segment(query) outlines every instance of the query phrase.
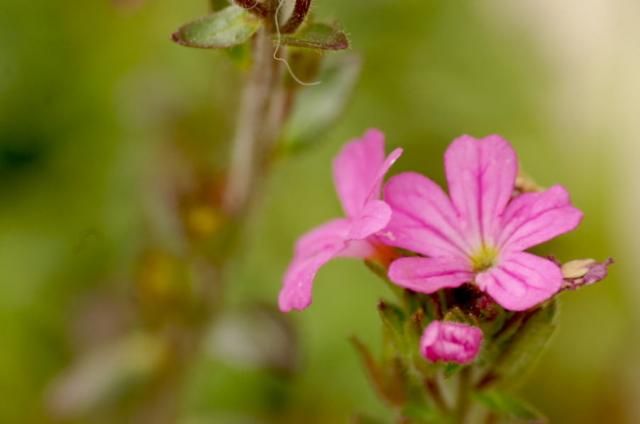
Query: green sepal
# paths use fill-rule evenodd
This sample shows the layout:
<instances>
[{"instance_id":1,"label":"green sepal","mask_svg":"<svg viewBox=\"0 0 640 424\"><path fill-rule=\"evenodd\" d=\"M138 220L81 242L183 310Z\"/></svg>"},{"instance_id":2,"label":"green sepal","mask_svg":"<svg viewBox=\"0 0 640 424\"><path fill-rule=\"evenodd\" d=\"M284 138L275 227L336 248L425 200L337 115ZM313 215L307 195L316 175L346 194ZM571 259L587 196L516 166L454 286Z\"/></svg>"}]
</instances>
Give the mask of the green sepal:
<instances>
[{"instance_id":1,"label":"green sepal","mask_svg":"<svg viewBox=\"0 0 640 424\"><path fill-rule=\"evenodd\" d=\"M451 309L446 313L444 317L444 321L448 321L460 323L473 325L475 324L473 320L458 307L456 306Z\"/></svg>"},{"instance_id":2,"label":"green sepal","mask_svg":"<svg viewBox=\"0 0 640 424\"><path fill-rule=\"evenodd\" d=\"M455 363L447 363L444 367L443 374L446 379L450 378L459 372L463 367L462 365Z\"/></svg>"},{"instance_id":3,"label":"green sepal","mask_svg":"<svg viewBox=\"0 0 640 424\"><path fill-rule=\"evenodd\" d=\"M489 379L495 386L504 387L515 387L523 380L536 363L556 328L555 320L557 313L557 305L555 300L532 312L523 313L522 322L516 326L515 332L508 339L503 341L499 335L496 339L493 354L497 353L491 375ZM487 358L489 363L493 362L491 358Z\"/></svg>"},{"instance_id":4,"label":"green sepal","mask_svg":"<svg viewBox=\"0 0 640 424\"><path fill-rule=\"evenodd\" d=\"M312 23L304 27L299 31L294 34L288 35L281 35L280 42L284 45L296 47L308 48L322 50L343 50L349 48L349 41L346 33L334 26L322 23Z\"/></svg>"},{"instance_id":5,"label":"green sepal","mask_svg":"<svg viewBox=\"0 0 640 424\"><path fill-rule=\"evenodd\" d=\"M198 48L211 49L217 49L233 47L244 43L250 39L253 35L262 25L260 18L240 7L233 5L220 11L188 23L179 28L172 36L173 41L181 45Z\"/></svg>"},{"instance_id":6,"label":"green sepal","mask_svg":"<svg viewBox=\"0 0 640 424\"><path fill-rule=\"evenodd\" d=\"M406 348L404 329L406 319L403 310L390 302L380 301L378 305L378 311L383 323L384 333L386 338L393 343L396 352L404 352Z\"/></svg>"}]
</instances>

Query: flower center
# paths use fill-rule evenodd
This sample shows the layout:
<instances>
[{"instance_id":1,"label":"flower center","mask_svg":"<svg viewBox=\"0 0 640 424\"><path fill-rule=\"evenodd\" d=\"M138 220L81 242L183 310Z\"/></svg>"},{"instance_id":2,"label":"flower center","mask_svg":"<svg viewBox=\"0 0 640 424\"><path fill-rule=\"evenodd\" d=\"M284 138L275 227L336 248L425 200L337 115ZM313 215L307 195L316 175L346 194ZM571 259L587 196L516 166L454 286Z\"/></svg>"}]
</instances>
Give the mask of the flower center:
<instances>
[{"instance_id":1,"label":"flower center","mask_svg":"<svg viewBox=\"0 0 640 424\"><path fill-rule=\"evenodd\" d=\"M479 272L485 271L491 268L496 264L499 254L498 250L492 246L488 246L483 244L471 257L472 266L474 271Z\"/></svg>"}]
</instances>

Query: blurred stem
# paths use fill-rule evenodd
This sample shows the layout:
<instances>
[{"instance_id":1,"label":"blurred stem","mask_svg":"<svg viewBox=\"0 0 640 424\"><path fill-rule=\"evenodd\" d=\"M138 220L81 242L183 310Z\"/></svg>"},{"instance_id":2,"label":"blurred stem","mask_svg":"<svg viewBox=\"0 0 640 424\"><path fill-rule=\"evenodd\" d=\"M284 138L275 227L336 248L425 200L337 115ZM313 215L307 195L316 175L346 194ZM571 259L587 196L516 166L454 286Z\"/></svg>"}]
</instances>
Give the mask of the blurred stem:
<instances>
[{"instance_id":1,"label":"blurred stem","mask_svg":"<svg viewBox=\"0 0 640 424\"><path fill-rule=\"evenodd\" d=\"M233 215L237 214L244 210L247 204L258 173L256 165L258 161L260 134L265 123L264 114L267 108L271 92L273 71L272 61L272 53L273 47L270 35L264 27L257 34L254 47L254 63L242 96L240 108L237 119L235 136L232 145L231 163L224 200L224 207L227 212Z\"/></svg>"},{"instance_id":2,"label":"blurred stem","mask_svg":"<svg viewBox=\"0 0 640 424\"><path fill-rule=\"evenodd\" d=\"M471 367L464 367L459 374L459 378L458 393L456 409L456 422L461 424L465 423L468 411L469 405L469 395L471 379Z\"/></svg>"},{"instance_id":3,"label":"blurred stem","mask_svg":"<svg viewBox=\"0 0 640 424\"><path fill-rule=\"evenodd\" d=\"M266 169L266 158L278 138L287 115L287 93L283 92L283 76L280 63L272 60L273 48L271 36L265 28L256 34L253 46L253 63L244 87L238 113L231 154L231 160L223 202L224 209L233 220L229 225L242 229L253 199L259 192L257 188ZM180 394L185 377L198 352L206 331L223 305L223 291L225 284L227 257L219 264L203 263L197 255L190 260L200 267L194 267L206 284L206 296L202 300L199 311L191 311L170 321L160 336L166 340L167 349L166 358L153 377L147 389L132 412L133 422L160 424L178 422ZM242 236L242 231L234 231L230 244L234 245Z\"/></svg>"},{"instance_id":4,"label":"blurred stem","mask_svg":"<svg viewBox=\"0 0 640 424\"><path fill-rule=\"evenodd\" d=\"M425 387L430 396L434 403L443 413L447 413L449 409L443 396L439 385L437 381L433 378L426 378L424 384L425 382Z\"/></svg>"}]
</instances>

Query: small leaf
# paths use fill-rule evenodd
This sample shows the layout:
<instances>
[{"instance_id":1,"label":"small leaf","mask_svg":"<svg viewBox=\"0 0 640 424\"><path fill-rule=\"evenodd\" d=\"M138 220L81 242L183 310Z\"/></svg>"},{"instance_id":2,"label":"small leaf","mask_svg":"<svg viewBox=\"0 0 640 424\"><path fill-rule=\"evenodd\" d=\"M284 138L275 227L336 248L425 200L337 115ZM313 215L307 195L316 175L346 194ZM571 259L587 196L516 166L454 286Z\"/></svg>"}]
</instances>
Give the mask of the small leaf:
<instances>
[{"instance_id":1,"label":"small leaf","mask_svg":"<svg viewBox=\"0 0 640 424\"><path fill-rule=\"evenodd\" d=\"M476 400L483 404L487 408L495 413L515 419L522 420L528 423L546 423L547 419L537 409L526 402L512 395L496 390L488 390L475 393L474 395Z\"/></svg>"},{"instance_id":2,"label":"small leaf","mask_svg":"<svg viewBox=\"0 0 640 424\"><path fill-rule=\"evenodd\" d=\"M173 41L184 46L191 47L212 49L219 48L226 48L238 45L247 41L261 27L261 20L244 9L237 6L230 6L223 10L186 24L179 29L172 36Z\"/></svg>"},{"instance_id":3,"label":"small leaf","mask_svg":"<svg viewBox=\"0 0 640 424\"><path fill-rule=\"evenodd\" d=\"M349 48L349 41L347 35L341 30L327 24L319 23L314 23L306 26L295 34L289 35L283 35L280 42L284 45L324 50L341 50Z\"/></svg>"},{"instance_id":4,"label":"small leaf","mask_svg":"<svg viewBox=\"0 0 640 424\"><path fill-rule=\"evenodd\" d=\"M317 141L326 137L327 132L342 115L347 103L350 98L360 73L360 59L353 54L327 63L318 76L322 84L307 88L300 93L293 113L285 128L282 144L282 148L288 153L300 151L311 146Z\"/></svg>"}]
</instances>

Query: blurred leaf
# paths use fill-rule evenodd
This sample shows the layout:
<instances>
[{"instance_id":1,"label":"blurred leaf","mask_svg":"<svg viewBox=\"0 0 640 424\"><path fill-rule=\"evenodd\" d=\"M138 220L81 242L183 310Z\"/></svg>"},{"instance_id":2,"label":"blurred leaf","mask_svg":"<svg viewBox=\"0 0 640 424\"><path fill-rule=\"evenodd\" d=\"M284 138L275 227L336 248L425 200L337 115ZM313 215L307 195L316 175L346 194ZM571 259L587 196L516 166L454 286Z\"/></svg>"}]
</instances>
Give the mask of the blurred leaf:
<instances>
[{"instance_id":1,"label":"blurred leaf","mask_svg":"<svg viewBox=\"0 0 640 424\"><path fill-rule=\"evenodd\" d=\"M503 348L493 372L499 385L507 387L512 387L516 385L526 377L528 371L532 368L543 351L555 329L555 319L557 312L557 305L555 300L547 305L540 308L527 317L512 338Z\"/></svg>"},{"instance_id":2,"label":"blurred leaf","mask_svg":"<svg viewBox=\"0 0 640 424\"><path fill-rule=\"evenodd\" d=\"M303 29L292 35L281 35L281 42L283 45L324 50L341 50L349 48L349 41L347 35L341 30L327 24L319 23L314 23L304 27Z\"/></svg>"},{"instance_id":3,"label":"blurred leaf","mask_svg":"<svg viewBox=\"0 0 640 424\"><path fill-rule=\"evenodd\" d=\"M228 0L210 0L210 4L211 10L216 11L222 10L230 5L230 1Z\"/></svg>"},{"instance_id":4,"label":"blurred leaf","mask_svg":"<svg viewBox=\"0 0 640 424\"><path fill-rule=\"evenodd\" d=\"M501 415L531 423L543 423L547 422L546 417L535 408L522 400L509 394L496 390L488 390L475 393L473 397L490 410Z\"/></svg>"},{"instance_id":5,"label":"blurred leaf","mask_svg":"<svg viewBox=\"0 0 640 424\"><path fill-rule=\"evenodd\" d=\"M253 34L261 27L261 21L259 18L242 8L237 6L230 6L223 10L191 22L181 27L172 36L173 41L177 43L188 47L205 48L212 49L233 47L248 41Z\"/></svg>"},{"instance_id":6,"label":"blurred leaf","mask_svg":"<svg viewBox=\"0 0 640 424\"><path fill-rule=\"evenodd\" d=\"M245 70L249 68L251 63L251 49L248 43L237 45L224 50L231 59L241 70Z\"/></svg>"},{"instance_id":7,"label":"blurred leaf","mask_svg":"<svg viewBox=\"0 0 640 424\"><path fill-rule=\"evenodd\" d=\"M245 368L250 367L257 368L272 368L285 371L293 371L298 365L297 350L297 339L293 328L287 317L272 307L261 305L255 305L249 308L226 313L217 319L207 336L206 349L210 355L229 364Z\"/></svg>"},{"instance_id":8,"label":"blurred leaf","mask_svg":"<svg viewBox=\"0 0 640 424\"><path fill-rule=\"evenodd\" d=\"M384 424L384 421L382 421L376 418L374 418L364 414L358 414L354 416L353 416L350 422L352 424Z\"/></svg>"},{"instance_id":9,"label":"blurred leaf","mask_svg":"<svg viewBox=\"0 0 640 424\"><path fill-rule=\"evenodd\" d=\"M351 55L328 62L319 74L320 85L305 88L300 94L291 117L284 130L283 145L284 151L296 152L313 146L316 141L326 137L327 132L342 115L351 96L360 73L361 63L357 55Z\"/></svg>"},{"instance_id":10,"label":"blurred leaf","mask_svg":"<svg viewBox=\"0 0 640 424\"><path fill-rule=\"evenodd\" d=\"M158 364L162 356L162 347L154 337L144 334L133 334L109 346L97 348L92 352L80 358L76 364L57 378L49 389L48 401L49 407L54 414L61 417L74 417L84 414L110 400L114 397L127 396L128 389L132 384L148 375Z\"/></svg>"}]
</instances>

